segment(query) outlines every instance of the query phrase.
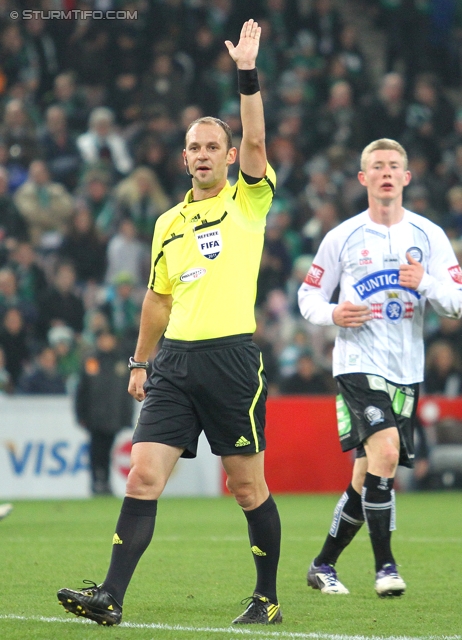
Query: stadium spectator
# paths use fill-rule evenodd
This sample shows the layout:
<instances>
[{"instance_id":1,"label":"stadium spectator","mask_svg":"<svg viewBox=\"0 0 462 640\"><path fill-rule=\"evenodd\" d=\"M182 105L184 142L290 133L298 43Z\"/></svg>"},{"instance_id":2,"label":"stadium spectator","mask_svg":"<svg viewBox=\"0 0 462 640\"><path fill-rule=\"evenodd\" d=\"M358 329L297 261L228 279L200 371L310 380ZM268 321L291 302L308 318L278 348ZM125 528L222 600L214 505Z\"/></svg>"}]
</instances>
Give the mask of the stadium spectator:
<instances>
[{"instance_id":1,"label":"stadium spectator","mask_svg":"<svg viewBox=\"0 0 462 640\"><path fill-rule=\"evenodd\" d=\"M114 114L112 110L106 107L96 107L90 114L88 131L78 136L76 142L79 151L86 171L95 168L103 169L116 178L129 174L133 167L133 162L124 138L115 130Z\"/></svg>"},{"instance_id":2,"label":"stadium spectator","mask_svg":"<svg viewBox=\"0 0 462 640\"><path fill-rule=\"evenodd\" d=\"M105 279L108 284L113 283L116 277L121 273L129 273L131 276L135 285L139 285L146 280L146 273L149 269L149 250L146 244L137 238L137 230L133 221L128 218L123 218L120 223L118 232L110 240L107 247L107 267Z\"/></svg>"},{"instance_id":3,"label":"stadium spectator","mask_svg":"<svg viewBox=\"0 0 462 640\"><path fill-rule=\"evenodd\" d=\"M73 395L76 387L81 363L81 357L79 348L75 341L75 337L72 329L64 325L60 325L51 328L47 335L47 340L48 344L55 352L57 363L57 371L62 377L64 381L67 393Z\"/></svg>"},{"instance_id":4,"label":"stadium spectator","mask_svg":"<svg viewBox=\"0 0 462 640\"><path fill-rule=\"evenodd\" d=\"M75 268L71 263L61 262L56 265L54 276L51 283L41 296L39 300L39 309L38 328L41 337L45 338L51 326L64 325L68 326L78 335L82 332L85 309L81 298L76 292L76 273Z\"/></svg>"},{"instance_id":5,"label":"stadium spectator","mask_svg":"<svg viewBox=\"0 0 462 640\"><path fill-rule=\"evenodd\" d=\"M66 112L63 107L56 105L52 105L46 110L44 127L39 135L39 143L53 181L63 184L68 190L73 191L76 187L81 164L81 159L75 142L75 138L68 128Z\"/></svg>"},{"instance_id":6,"label":"stadium spectator","mask_svg":"<svg viewBox=\"0 0 462 640\"><path fill-rule=\"evenodd\" d=\"M59 74L55 77L53 87L53 93L50 97L50 104L58 106L63 109L67 117L67 122L71 132L75 134L83 133L86 126L88 115L88 108L85 96L81 87L77 85L75 76L72 71L67 71Z\"/></svg>"},{"instance_id":7,"label":"stadium spectator","mask_svg":"<svg viewBox=\"0 0 462 640\"><path fill-rule=\"evenodd\" d=\"M57 248L61 240L72 211L73 202L71 196L62 184L51 182L49 172L45 163L40 160L34 160L29 167L28 179L16 192L14 198L15 203L22 215L28 221L31 241L35 249L44 250Z\"/></svg>"},{"instance_id":8,"label":"stadium spectator","mask_svg":"<svg viewBox=\"0 0 462 640\"><path fill-rule=\"evenodd\" d=\"M47 23L40 14L32 14L32 18L25 21L26 48L29 52L35 68L36 96L41 105L44 97L53 87L53 81L58 71L58 60L56 47L53 39L47 31Z\"/></svg>"},{"instance_id":9,"label":"stadium spectator","mask_svg":"<svg viewBox=\"0 0 462 640\"><path fill-rule=\"evenodd\" d=\"M12 249L18 241L23 241L28 239L28 225L16 206L12 197L8 192L8 173L6 169L0 166L0 267L8 259L8 251Z\"/></svg>"},{"instance_id":10,"label":"stadium spectator","mask_svg":"<svg viewBox=\"0 0 462 640\"><path fill-rule=\"evenodd\" d=\"M27 172L31 162L38 157L39 151L39 147L35 125L31 116L28 112L23 100L16 98L8 100L4 108L2 123L0 126L0 138L5 145L7 155L6 160L10 176L10 187L13 191L19 187L27 178Z\"/></svg>"},{"instance_id":11,"label":"stadium spectator","mask_svg":"<svg viewBox=\"0 0 462 640\"><path fill-rule=\"evenodd\" d=\"M136 167L129 176L118 184L114 194L120 218L129 218L135 225L138 238L150 244L155 223L160 214L169 208L170 201L155 173L149 167Z\"/></svg>"},{"instance_id":12,"label":"stadium spectator","mask_svg":"<svg viewBox=\"0 0 462 640\"><path fill-rule=\"evenodd\" d=\"M78 423L90 433L90 454L91 488L93 495L112 495L110 480L110 456L115 437L120 430L126 427L131 427L133 415L133 398L126 392L129 375L125 359L118 350L118 341L113 333L101 331L96 338L96 350L85 358L79 377L75 399L75 410Z\"/></svg>"},{"instance_id":13,"label":"stadium spectator","mask_svg":"<svg viewBox=\"0 0 462 640\"><path fill-rule=\"evenodd\" d=\"M141 83L141 94L140 96L141 106L144 112L153 105L162 107L176 119L186 104L187 86L185 87L186 78L184 70L177 63L169 53L165 52L154 53L154 58L147 72L143 75Z\"/></svg>"},{"instance_id":14,"label":"stadium spectator","mask_svg":"<svg viewBox=\"0 0 462 640\"><path fill-rule=\"evenodd\" d=\"M406 84L402 74L395 72L390 72L381 77L377 95L371 99L367 94L363 98L364 104L361 115L363 126L363 139L364 145L373 140L383 137L400 140L406 129L406 111L407 107L406 92Z\"/></svg>"},{"instance_id":15,"label":"stadium spectator","mask_svg":"<svg viewBox=\"0 0 462 640\"><path fill-rule=\"evenodd\" d=\"M442 214L447 205L446 190L444 183L438 175L439 167L438 172L432 171L430 167L430 161L423 150L418 148L409 151L408 157L409 163L409 169L412 174L412 187L423 187L427 192L430 206L438 216L438 224L441 224L442 218ZM406 189L405 195L408 193Z\"/></svg>"},{"instance_id":16,"label":"stadium spectator","mask_svg":"<svg viewBox=\"0 0 462 640\"><path fill-rule=\"evenodd\" d=\"M318 205L314 210L311 218L303 227L300 232L301 240L301 252L305 254L310 254L314 255L317 251L326 234L340 223L340 213L337 205L335 201L326 200Z\"/></svg>"},{"instance_id":17,"label":"stadium spectator","mask_svg":"<svg viewBox=\"0 0 462 640\"><path fill-rule=\"evenodd\" d=\"M422 393L429 395L435 394L445 396L449 398L453 398L461 395L462 389L462 377L460 364L457 355L449 341L438 340L432 342L431 346L427 349L425 377L422 387Z\"/></svg>"},{"instance_id":18,"label":"stadium spectator","mask_svg":"<svg viewBox=\"0 0 462 640\"><path fill-rule=\"evenodd\" d=\"M56 354L52 348L47 345L42 347L34 359L31 369L24 372L18 380L17 392L21 394L34 395L61 395L66 393L66 388L64 378L58 371Z\"/></svg>"},{"instance_id":19,"label":"stadium spectator","mask_svg":"<svg viewBox=\"0 0 462 640\"><path fill-rule=\"evenodd\" d=\"M454 239L458 239L462 237L462 184L451 187L447 192L448 210L446 214L442 216L442 225L449 237Z\"/></svg>"},{"instance_id":20,"label":"stadium spectator","mask_svg":"<svg viewBox=\"0 0 462 640\"><path fill-rule=\"evenodd\" d=\"M126 342L130 342L129 355L133 352L133 346L136 342L138 326L140 317L141 305L140 297L133 276L127 271L120 271L115 277L111 285L107 291L107 299L99 308L108 317L111 328L114 333L119 339L121 348L125 348Z\"/></svg>"},{"instance_id":21,"label":"stadium spectator","mask_svg":"<svg viewBox=\"0 0 462 640\"><path fill-rule=\"evenodd\" d=\"M18 286L18 280L16 275L12 268L7 265L0 270L0 320L9 308L19 308L28 327L32 328L37 319L37 309L35 304L27 297L25 293L19 291Z\"/></svg>"},{"instance_id":22,"label":"stadium spectator","mask_svg":"<svg viewBox=\"0 0 462 640\"><path fill-rule=\"evenodd\" d=\"M255 327L253 308L259 260L263 243L264 221L272 201L275 176L266 159L264 115L255 64L260 34L258 24L250 20L243 25L238 45L224 41L238 68L243 134L240 150L240 173L237 185L231 187L227 179L227 167L236 160L237 149L231 145L229 128L219 120L208 118L192 124L185 139L184 163L192 179L192 188L181 203L165 214L154 231L150 285L143 303L139 337L134 356L130 361L130 393L139 401L146 399L139 417L132 450L132 465L127 484L127 492L116 529L115 540L123 543L114 545L109 571L102 585L79 591L61 589L57 596L67 610L109 626L121 622L123 598L137 564L153 535L158 499L179 457L195 457L198 437L204 428L214 454L220 455L228 478L227 486L245 512L257 573L256 588L244 613L233 621L237 624L272 624L283 621L276 591L276 577L280 545L280 524L277 508L264 480L264 400L267 384L261 376L261 354L249 338ZM147 361L168 325L160 352L154 361L154 372L147 382ZM220 256L226 262L213 260L221 250L221 235L227 244L240 249ZM198 279L196 263L187 257L196 253L206 267ZM235 362L247 361L245 373ZM189 232L192 220L198 237ZM174 272L179 276L175 283L170 279ZM207 221L215 220L217 224L210 227ZM204 349L203 339L208 338L208 346Z\"/></svg>"},{"instance_id":23,"label":"stadium spectator","mask_svg":"<svg viewBox=\"0 0 462 640\"><path fill-rule=\"evenodd\" d=\"M317 368L316 364L310 351L303 351L298 357L296 365L296 371L289 376L281 380L279 387L282 395L304 395L308 394L315 395L331 394L333 390L325 374Z\"/></svg>"},{"instance_id":24,"label":"stadium spectator","mask_svg":"<svg viewBox=\"0 0 462 640\"><path fill-rule=\"evenodd\" d=\"M314 0L311 10L306 19L306 28L315 35L319 54L326 57L330 57L340 49L340 36L343 25L343 19L338 9L331 0Z\"/></svg>"},{"instance_id":25,"label":"stadium spectator","mask_svg":"<svg viewBox=\"0 0 462 640\"><path fill-rule=\"evenodd\" d=\"M160 182L163 189L169 197L172 193L172 178L169 172L168 159L168 147L158 134L148 132L144 127L140 127L140 131L135 135L131 143L133 149L133 153L137 166L143 166L152 170L156 175Z\"/></svg>"},{"instance_id":26,"label":"stadium spectator","mask_svg":"<svg viewBox=\"0 0 462 640\"><path fill-rule=\"evenodd\" d=\"M38 300L47 287L47 281L44 269L39 264L38 256L29 242L21 241L11 250L7 266L14 273L16 280L17 293L20 300L24 301L29 305L33 305L30 310L32 318L36 321ZM27 313L25 318L28 319Z\"/></svg>"},{"instance_id":27,"label":"stadium spectator","mask_svg":"<svg viewBox=\"0 0 462 640\"><path fill-rule=\"evenodd\" d=\"M97 232L94 219L86 201L81 198L75 202L75 208L68 229L64 235L63 240L58 250L58 255L64 260L70 262L75 266L77 283L84 286L89 283L99 283L103 281L106 269L106 244Z\"/></svg>"},{"instance_id":28,"label":"stadium spectator","mask_svg":"<svg viewBox=\"0 0 462 640\"><path fill-rule=\"evenodd\" d=\"M462 322L459 318L437 317L433 320L437 321L436 327L431 328L427 333L425 344L427 349L430 348L433 343L442 341L450 344L458 360L462 362ZM427 320L431 322L431 317L427 315Z\"/></svg>"},{"instance_id":29,"label":"stadium spectator","mask_svg":"<svg viewBox=\"0 0 462 640\"><path fill-rule=\"evenodd\" d=\"M359 39L359 31L354 23L344 25L341 31L338 57L342 62L347 72L347 78L353 87L355 99L367 93L370 85L368 65Z\"/></svg>"},{"instance_id":30,"label":"stadium spectator","mask_svg":"<svg viewBox=\"0 0 462 640\"><path fill-rule=\"evenodd\" d=\"M37 78L38 72L37 63L32 48L28 47L19 24L11 23L4 26L1 33L0 46L0 58L2 61L2 70L5 75L7 89L11 89L15 85L22 82L27 83L34 91L37 87Z\"/></svg>"},{"instance_id":31,"label":"stadium spectator","mask_svg":"<svg viewBox=\"0 0 462 640\"><path fill-rule=\"evenodd\" d=\"M398 65L404 66L404 70L407 80L411 80L415 74L428 69L429 60L427 39L429 26L428 19L429 5L418 0L380 0L378 8L377 25L385 31L385 71L392 71Z\"/></svg>"},{"instance_id":32,"label":"stadium spectator","mask_svg":"<svg viewBox=\"0 0 462 640\"><path fill-rule=\"evenodd\" d=\"M10 375L14 390L26 366L30 361L32 356L31 347L31 341L27 331L23 316L19 309L12 307L6 311L3 317L0 329L0 344L3 350L5 358L5 367Z\"/></svg>"},{"instance_id":33,"label":"stadium spectator","mask_svg":"<svg viewBox=\"0 0 462 640\"><path fill-rule=\"evenodd\" d=\"M110 176L106 171L96 170L91 170L84 176L82 186L75 192L79 197L83 198L90 209L93 217L98 235L104 240L106 240L113 235L117 227L117 220L115 204L113 194L111 188L111 180Z\"/></svg>"},{"instance_id":34,"label":"stadium spectator","mask_svg":"<svg viewBox=\"0 0 462 640\"><path fill-rule=\"evenodd\" d=\"M310 352L310 341L308 333L304 328L295 325L292 335L280 352L278 357L280 380L281 383L288 378L297 373L297 364L299 359L302 354Z\"/></svg>"},{"instance_id":35,"label":"stadium spectator","mask_svg":"<svg viewBox=\"0 0 462 640\"><path fill-rule=\"evenodd\" d=\"M140 94L140 85L138 76L132 72L124 72L117 74L108 100L114 110L117 124L122 127L129 127L131 124L135 126L141 115Z\"/></svg>"},{"instance_id":36,"label":"stadium spectator","mask_svg":"<svg viewBox=\"0 0 462 640\"><path fill-rule=\"evenodd\" d=\"M272 164L276 173L278 184L278 193L294 194L300 192L305 185L306 181L306 176L303 171L302 164L303 157L294 139L281 135L275 135L268 147L268 157Z\"/></svg>"},{"instance_id":37,"label":"stadium spectator","mask_svg":"<svg viewBox=\"0 0 462 640\"><path fill-rule=\"evenodd\" d=\"M338 558L366 520L375 560L375 590L380 597L402 595L407 586L399 574L391 547L391 534L395 527L394 480L398 464L413 468L413 420L417 407L419 384L424 376L423 320L427 299L440 316L461 317L462 311L457 259L447 237L441 228L428 220L402 208L403 189L411 180L405 149L394 140L380 139L369 144L363 151L358 179L367 190L369 205L367 210L341 224L326 236L299 291L299 303L303 317L317 325L339 325L333 357L333 372L338 388L337 412L341 446L344 451L356 450L352 481L336 507L332 526L319 555L314 558L307 575L308 586L330 594L347 594L348 590L338 579L335 567ZM380 286L374 286L384 269L395 276ZM334 289L340 285L339 304L330 302Z\"/></svg>"}]
</instances>

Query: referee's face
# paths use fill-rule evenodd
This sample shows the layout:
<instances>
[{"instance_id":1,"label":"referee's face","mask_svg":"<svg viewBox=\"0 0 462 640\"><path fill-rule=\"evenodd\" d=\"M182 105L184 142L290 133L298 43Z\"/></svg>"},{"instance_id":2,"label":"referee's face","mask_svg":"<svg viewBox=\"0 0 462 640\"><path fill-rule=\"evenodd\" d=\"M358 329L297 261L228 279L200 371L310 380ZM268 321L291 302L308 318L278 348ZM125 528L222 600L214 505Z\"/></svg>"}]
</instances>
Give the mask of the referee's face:
<instances>
[{"instance_id":1,"label":"referee's face","mask_svg":"<svg viewBox=\"0 0 462 640\"><path fill-rule=\"evenodd\" d=\"M237 152L235 147L227 149L227 138L225 132L218 124L210 123L200 123L193 126L188 132L185 149L183 153L185 164L193 179L193 187L202 190L213 190L209 195L216 195L224 186L227 178L228 166L235 161Z\"/></svg>"}]
</instances>

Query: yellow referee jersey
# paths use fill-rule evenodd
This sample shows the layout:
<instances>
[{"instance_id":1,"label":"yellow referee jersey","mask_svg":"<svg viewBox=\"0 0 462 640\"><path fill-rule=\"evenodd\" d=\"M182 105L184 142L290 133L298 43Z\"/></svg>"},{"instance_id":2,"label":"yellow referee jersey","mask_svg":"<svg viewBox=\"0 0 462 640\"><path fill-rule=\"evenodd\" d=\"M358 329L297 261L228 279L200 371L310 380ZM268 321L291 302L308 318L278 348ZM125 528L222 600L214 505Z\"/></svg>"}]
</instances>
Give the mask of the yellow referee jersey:
<instances>
[{"instance_id":1,"label":"yellow referee jersey","mask_svg":"<svg viewBox=\"0 0 462 640\"><path fill-rule=\"evenodd\" d=\"M152 246L152 258L149 288L160 294L171 294L173 300L171 313L165 336L170 339L187 340L203 340L245 333L253 333L255 329L254 307L256 295L256 286L264 238L265 220L273 199L276 177L273 168L268 164L265 178L254 184L247 184L240 171L236 184L232 186L228 182L217 196L197 202L192 201L192 189L187 193L184 201L163 214L156 223Z\"/></svg>"}]
</instances>

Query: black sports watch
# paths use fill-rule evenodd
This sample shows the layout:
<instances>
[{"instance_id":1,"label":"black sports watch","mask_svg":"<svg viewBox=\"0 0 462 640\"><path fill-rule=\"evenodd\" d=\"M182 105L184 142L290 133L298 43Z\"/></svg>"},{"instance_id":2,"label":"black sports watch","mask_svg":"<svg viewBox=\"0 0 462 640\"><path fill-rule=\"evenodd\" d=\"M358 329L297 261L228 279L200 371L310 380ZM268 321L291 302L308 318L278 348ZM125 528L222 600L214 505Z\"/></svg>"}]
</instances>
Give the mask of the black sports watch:
<instances>
[{"instance_id":1,"label":"black sports watch","mask_svg":"<svg viewBox=\"0 0 462 640\"><path fill-rule=\"evenodd\" d=\"M147 370L149 367L149 362L147 361L143 362L139 362L135 361L133 357L130 357L128 363L128 367L130 371L134 369L142 369Z\"/></svg>"}]
</instances>

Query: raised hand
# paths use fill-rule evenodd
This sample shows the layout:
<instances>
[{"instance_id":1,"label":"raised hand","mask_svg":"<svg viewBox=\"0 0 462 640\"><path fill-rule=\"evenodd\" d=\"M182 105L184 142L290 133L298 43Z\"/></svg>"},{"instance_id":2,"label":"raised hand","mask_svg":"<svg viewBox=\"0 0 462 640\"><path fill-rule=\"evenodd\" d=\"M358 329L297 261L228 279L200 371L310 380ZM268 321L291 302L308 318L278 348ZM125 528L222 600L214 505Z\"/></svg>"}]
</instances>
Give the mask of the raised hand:
<instances>
[{"instance_id":1,"label":"raised hand","mask_svg":"<svg viewBox=\"0 0 462 640\"><path fill-rule=\"evenodd\" d=\"M258 51L261 32L261 28L256 21L250 19L242 26L239 42L235 47L231 41L226 40L225 44L228 49L230 55L239 69L246 70L255 68Z\"/></svg>"}]
</instances>

